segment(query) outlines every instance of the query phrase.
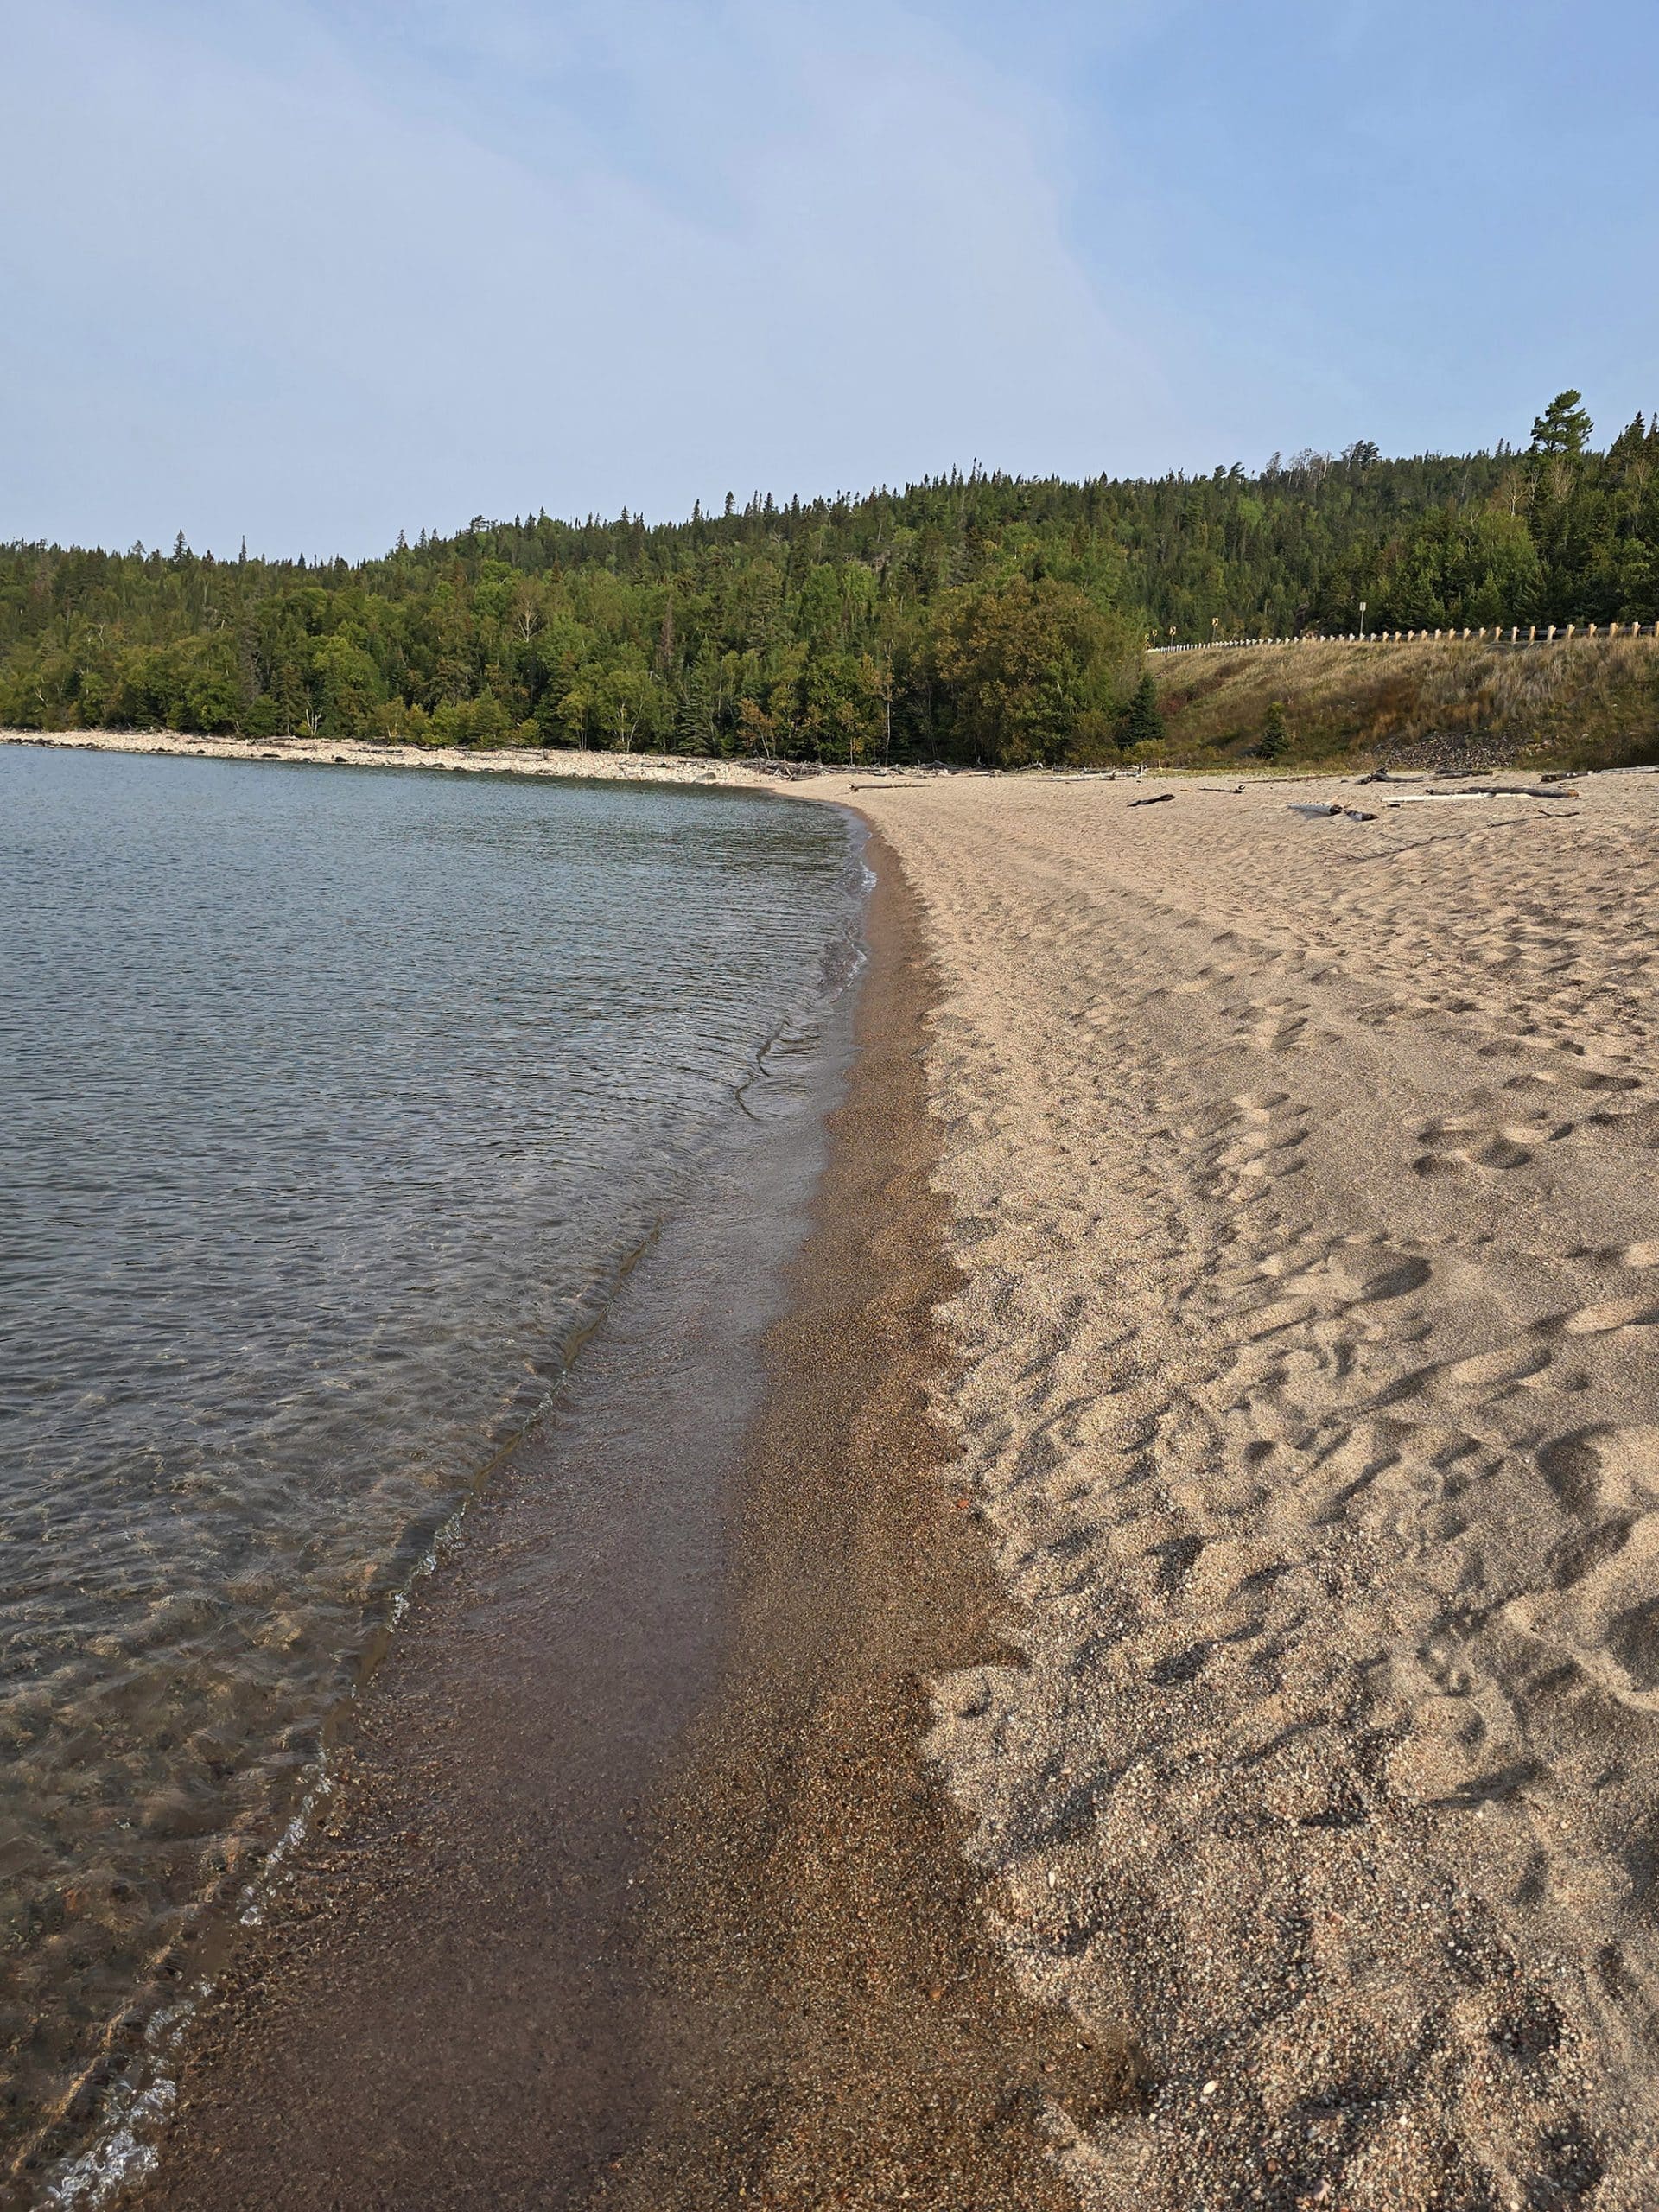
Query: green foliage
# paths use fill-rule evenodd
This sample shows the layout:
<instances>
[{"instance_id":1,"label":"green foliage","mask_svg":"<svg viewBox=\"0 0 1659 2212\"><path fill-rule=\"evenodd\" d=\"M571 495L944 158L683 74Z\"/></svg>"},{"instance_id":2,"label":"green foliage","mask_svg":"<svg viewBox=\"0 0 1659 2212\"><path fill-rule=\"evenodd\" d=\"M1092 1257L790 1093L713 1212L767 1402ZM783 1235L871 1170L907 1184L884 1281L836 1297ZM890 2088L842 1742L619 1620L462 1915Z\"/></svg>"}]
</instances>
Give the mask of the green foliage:
<instances>
[{"instance_id":1,"label":"green foliage","mask_svg":"<svg viewBox=\"0 0 1659 2212\"><path fill-rule=\"evenodd\" d=\"M1582 394L1573 389L1558 395L1533 425L1531 450L1536 454L1566 454L1575 457L1584 451L1594 424L1580 404Z\"/></svg>"},{"instance_id":2,"label":"green foliage","mask_svg":"<svg viewBox=\"0 0 1659 2212\"><path fill-rule=\"evenodd\" d=\"M1261 734L1255 750L1258 757L1269 763L1281 758L1288 748L1290 735L1284 703L1274 700L1269 703L1263 718Z\"/></svg>"},{"instance_id":3,"label":"green foliage","mask_svg":"<svg viewBox=\"0 0 1659 2212\"><path fill-rule=\"evenodd\" d=\"M289 732L480 747L521 743L857 760L945 757L1007 766L1087 756L1159 735L1151 700L1131 701L1142 640L1353 629L1363 598L1369 630L1651 620L1659 614L1659 432L1638 417L1599 454L1577 393L1567 391L1539 416L1530 450L1384 461L1371 443L1194 479L1032 480L971 472L853 499L732 502L726 514L650 528L637 516L570 525L541 516L469 527L361 563L213 560L188 550L114 554L24 543L0 548L0 722L36 728L167 726L269 739Z\"/></svg>"},{"instance_id":4,"label":"green foliage","mask_svg":"<svg viewBox=\"0 0 1659 2212\"><path fill-rule=\"evenodd\" d=\"M1128 703L1119 730L1119 744L1126 750L1140 744L1158 741L1166 734L1163 717L1159 706L1156 684L1150 672L1142 674Z\"/></svg>"},{"instance_id":5,"label":"green foliage","mask_svg":"<svg viewBox=\"0 0 1659 2212\"><path fill-rule=\"evenodd\" d=\"M935 620L933 653L954 752L1007 767L1064 760L1075 744L1080 718L1094 715L1114 700L1118 670L1129 642L1125 627L1105 616L1081 588L1046 576L1034 581L1020 578L954 594L944 600Z\"/></svg>"}]
</instances>

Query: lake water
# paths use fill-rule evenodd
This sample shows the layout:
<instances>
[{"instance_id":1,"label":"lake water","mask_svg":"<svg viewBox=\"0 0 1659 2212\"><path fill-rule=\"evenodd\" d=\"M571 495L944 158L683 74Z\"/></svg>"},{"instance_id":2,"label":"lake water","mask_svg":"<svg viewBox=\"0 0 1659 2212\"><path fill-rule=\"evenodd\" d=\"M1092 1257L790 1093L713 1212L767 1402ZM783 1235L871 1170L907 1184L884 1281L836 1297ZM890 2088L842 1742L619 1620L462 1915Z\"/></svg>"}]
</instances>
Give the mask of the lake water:
<instances>
[{"instance_id":1,"label":"lake water","mask_svg":"<svg viewBox=\"0 0 1659 2212\"><path fill-rule=\"evenodd\" d=\"M268 1852L306 1789L328 1726L464 1499L543 1408L620 1278L665 1221L697 1203L702 1164L782 1098L812 1096L831 1014L854 968L863 870L847 822L830 809L709 791L55 752L0 747L0 2171L30 2155L123 2013L159 1986L204 1913L257 1915Z\"/></svg>"}]
</instances>

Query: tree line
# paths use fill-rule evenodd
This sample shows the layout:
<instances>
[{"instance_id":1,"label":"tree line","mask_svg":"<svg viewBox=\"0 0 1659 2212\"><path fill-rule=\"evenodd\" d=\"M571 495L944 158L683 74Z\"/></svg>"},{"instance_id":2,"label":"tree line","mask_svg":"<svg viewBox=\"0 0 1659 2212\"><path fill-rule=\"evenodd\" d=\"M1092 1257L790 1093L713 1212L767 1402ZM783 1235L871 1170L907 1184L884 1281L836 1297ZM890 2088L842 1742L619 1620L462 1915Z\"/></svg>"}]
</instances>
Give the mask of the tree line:
<instances>
[{"instance_id":1,"label":"tree line","mask_svg":"<svg viewBox=\"0 0 1659 2212\"><path fill-rule=\"evenodd\" d=\"M267 740L289 734L448 746L557 745L843 760L943 759L1001 764L1102 756L1152 734L1139 657L1147 643L1353 628L1362 598L1372 628L1659 619L1659 426L1638 417L1600 451L1577 392L1565 392L1539 416L1526 449L1386 460L1370 442L1203 476L1066 482L970 471L857 498L749 501L677 524L521 517L409 542L364 563L215 559L186 546L116 553L16 542L0 549L0 725L26 728L156 728Z\"/></svg>"}]
</instances>

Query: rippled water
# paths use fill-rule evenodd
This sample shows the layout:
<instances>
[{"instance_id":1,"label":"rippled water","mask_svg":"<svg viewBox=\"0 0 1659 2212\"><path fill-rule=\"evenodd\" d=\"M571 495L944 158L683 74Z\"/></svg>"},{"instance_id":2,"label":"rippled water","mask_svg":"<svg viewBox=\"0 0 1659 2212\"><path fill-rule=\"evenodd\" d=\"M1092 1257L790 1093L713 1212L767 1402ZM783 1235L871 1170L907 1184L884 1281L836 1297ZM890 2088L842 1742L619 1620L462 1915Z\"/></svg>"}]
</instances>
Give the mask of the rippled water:
<instances>
[{"instance_id":1,"label":"rippled water","mask_svg":"<svg viewBox=\"0 0 1659 2212\"><path fill-rule=\"evenodd\" d=\"M829 810L707 792L0 749L0 2060L10 2075L0 2149L16 2158L205 1897L239 1890L290 1810L327 1721L442 1522L544 1402L620 1271L694 1185L699 1150L731 1124L766 1056L798 1044L848 970L859 874L844 823Z\"/></svg>"}]
</instances>

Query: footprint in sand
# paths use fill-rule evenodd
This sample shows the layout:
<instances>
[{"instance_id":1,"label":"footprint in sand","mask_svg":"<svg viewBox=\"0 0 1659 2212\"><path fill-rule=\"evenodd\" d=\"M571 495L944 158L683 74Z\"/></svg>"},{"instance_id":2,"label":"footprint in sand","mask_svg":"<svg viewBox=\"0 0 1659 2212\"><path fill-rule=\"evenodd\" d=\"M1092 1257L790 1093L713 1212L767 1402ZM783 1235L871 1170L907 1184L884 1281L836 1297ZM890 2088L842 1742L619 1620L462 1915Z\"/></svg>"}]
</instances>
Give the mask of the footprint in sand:
<instances>
[{"instance_id":1,"label":"footprint in sand","mask_svg":"<svg viewBox=\"0 0 1659 2212\"><path fill-rule=\"evenodd\" d=\"M1604 1301L1588 1306L1566 1317L1560 1325L1565 1333L1574 1336L1597 1335L1628 1327L1649 1326L1659 1321L1659 1301L1651 1295Z\"/></svg>"},{"instance_id":2,"label":"footprint in sand","mask_svg":"<svg viewBox=\"0 0 1659 2212\"><path fill-rule=\"evenodd\" d=\"M1548 1370L1554 1355L1535 1338L1516 1339L1484 1353L1423 1367L1401 1377L1378 1392L1373 1402L1379 1408L1423 1398L1436 1405L1491 1404Z\"/></svg>"},{"instance_id":3,"label":"footprint in sand","mask_svg":"<svg viewBox=\"0 0 1659 2212\"><path fill-rule=\"evenodd\" d=\"M1588 1117L1587 1126L1613 1135L1616 1141L1634 1144L1644 1149L1659 1149L1659 1105L1648 1105L1622 1109L1598 1111Z\"/></svg>"},{"instance_id":4,"label":"footprint in sand","mask_svg":"<svg viewBox=\"0 0 1659 2212\"><path fill-rule=\"evenodd\" d=\"M1432 1267L1427 1259L1387 1246L1343 1242L1329 1249L1319 1270L1343 1303L1357 1305L1379 1303L1402 1298L1423 1287L1431 1279Z\"/></svg>"},{"instance_id":5,"label":"footprint in sand","mask_svg":"<svg viewBox=\"0 0 1659 2212\"><path fill-rule=\"evenodd\" d=\"M1502 1609L1506 1621L1548 1649L1569 1656L1582 1674L1623 1703L1649 1713L1659 1709L1659 1599L1653 1593L1659 1580L1659 1515L1649 1513L1629 1526L1618 1541L1619 1525L1610 1531L1610 1548L1601 1553L1588 1572L1567 1581L1559 1592L1516 1599Z\"/></svg>"},{"instance_id":6,"label":"footprint in sand","mask_svg":"<svg viewBox=\"0 0 1659 2212\"><path fill-rule=\"evenodd\" d=\"M1448 1115L1439 1122L1430 1122L1417 1133L1422 1150L1410 1165L1418 1174L1453 1174L1463 1168L1495 1168L1503 1173L1510 1168L1523 1168L1539 1144L1556 1144L1573 1132L1573 1123L1539 1117L1524 1122L1490 1122L1472 1115Z\"/></svg>"},{"instance_id":7,"label":"footprint in sand","mask_svg":"<svg viewBox=\"0 0 1659 2212\"><path fill-rule=\"evenodd\" d=\"M1535 1124L1519 1124L1497 1128L1470 1119L1453 1117L1431 1123L1417 1132L1417 1141L1426 1148L1410 1162L1414 1172L1422 1177L1455 1173L1475 1167L1506 1172L1525 1165L1533 1158L1529 1141L1537 1141Z\"/></svg>"},{"instance_id":8,"label":"footprint in sand","mask_svg":"<svg viewBox=\"0 0 1659 2212\"><path fill-rule=\"evenodd\" d=\"M1585 1048L1549 1039L1524 1038L1498 1038L1479 1047L1480 1057L1535 1058L1535 1065L1524 1074L1510 1079L1506 1088L1519 1089L1558 1086L1592 1090L1625 1090L1640 1088L1640 1078L1624 1071L1618 1064L1590 1057Z\"/></svg>"},{"instance_id":9,"label":"footprint in sand","mask_svg":"<svg viewBox=\"0 0 1659 2212\"><path fill-rule=\"evenodd\" d=\"M1659 1426L1599 1424L1574 1432L1541 1448L1536 1459L1544 1480L1566 1510L1578 1516L1646 1510L1659 1500Z\"/></svg>"},{"instance_id":10,"label":"footprint in sand","mask_svg":"<svg viewBox=\"0 0 1659 2212\"><path fill-rule=\"evenodd\" d=\"M1568 1655L1581 1673L1625 1704L1647 1711L1659 1710L1659 1427L1604 1424L1575 1432L1540 1448L1536 1463L1544 1482L1580 1531L1558 1547L1551 1563L1551 1588L1515 1599L1502 1609L1503 1618L1548 1649Z\"/></svg>"}]
</instances>

